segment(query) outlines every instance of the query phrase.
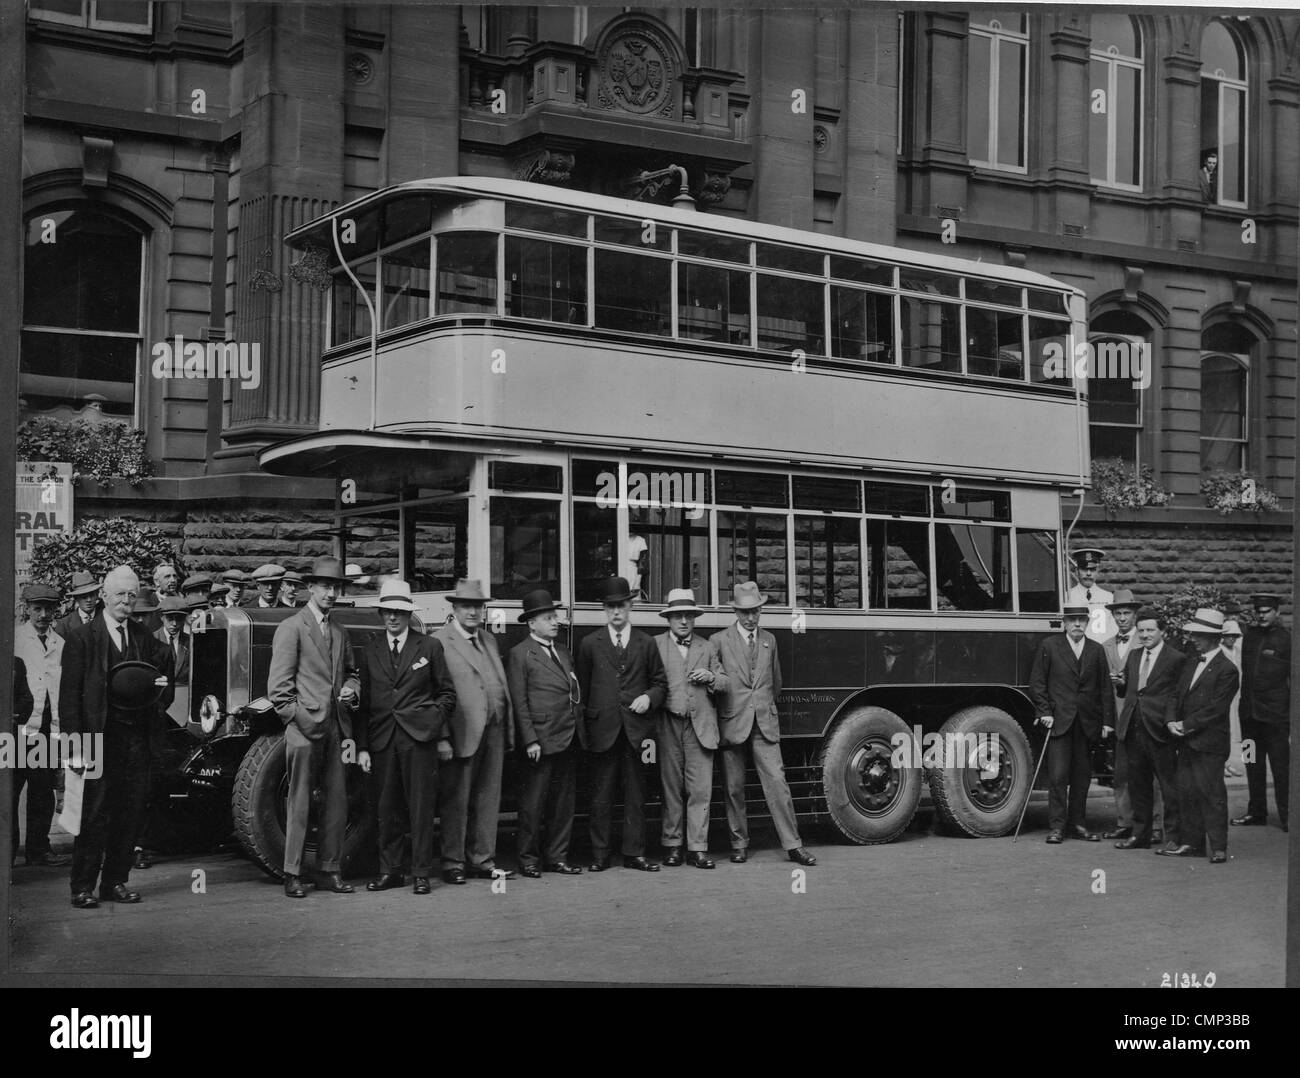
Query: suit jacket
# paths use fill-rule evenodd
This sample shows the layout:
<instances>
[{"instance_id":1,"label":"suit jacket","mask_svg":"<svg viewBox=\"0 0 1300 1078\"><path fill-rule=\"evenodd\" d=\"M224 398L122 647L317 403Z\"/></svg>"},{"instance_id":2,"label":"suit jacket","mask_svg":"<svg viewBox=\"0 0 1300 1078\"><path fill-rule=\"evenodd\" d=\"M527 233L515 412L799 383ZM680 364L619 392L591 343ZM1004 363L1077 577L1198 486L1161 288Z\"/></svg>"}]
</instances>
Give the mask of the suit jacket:
<instances>
[{"instance_id":1,"label":"suit jacket","mask_svg":"<svg viewBox=\"0 0 1300 1078\"><path fill-rule=\"evenodd\" d=\"M1240 717L1247 720L1268 723L1286 723L1290 721L1290 701L1291 639L1289 631L1276 622L1271 628L1246 626L1242 642L1242 668L1243 674Z\"/></svg>"},{"instance_id":2,"label":"suit jacket","mask_svg":"<svg viewBox=\"0 0 1300 1078\"><path fill-rule=\"evenodd\" d=\"M716 647L728 682L726 694L721 699L720 745L743 744L750 736L752 728L756 722L764 739L770 742L778 742L780 738L778 700L782 687L781 670L774 636L760 627L757 631L757 659L751 671L748 649L737 623L709 638Z\"/></svg>"},{"instance_id":3,"label":"suit jacket","mask_svg":"<svg viewBox=\"0 0 1300 1078\"><path fill-rule=\"evenodd\" d=\"M317 624L313 608L305 607L296 615L281 622L273 637L271 662L268 674L268 694L282 723L287 727L292 723L304 737L314 741L324 736L324 724L331 715L337 717L344 738L353 737L352 710L338 703L338 697L346 687L359 694L360 680L348 631L331 616L329 623L332 664L327 657L325 640Z\"/></svg>"},{"instance_id":4,"label":"suit jacket","mask_svg":"<svg viewBox=\"0 0 1300 1078\"><path fill-rule=\"evenodd\" d=\"M1139 646L1130 650L1125 667L1122 689L1123 703L1116 729L1117 740L1123 741L1127 738L1135 716L1139 718L1144 728L1154 741L1164 743L1172 737L1165 724L1168 704L1176 689L1186 656L1166 641L1162 645L1159 655L1150 669L1146 686L1139 691L1140 668L1145 649Z\"/></svg>"},{"instance_id":5,"label":"suit jacket","mask_svg":"<svg viewBox=\"0 0 1300 1078\"><path fill-rule=\"evenodd\" d=\"M65 641L51 628L46 635L46 646L42 646L38 635L30 622L24 622L15 628L15 657L22 660L26 671L25 685L31 695L25 709L20 709L15 701L15 711L20 725L29 724L35 731L40 729L47 700L51 711L51 735L59 732L59 688L61 676L61 660Z\"/></svg>"},{"instance_id":6,"label":"suit jacket","mask_svg":"<svg viewBox=\"0 0 1300 1078\"><path fill-rule=\"evenodd\" d=\"M557 667L543 646L531 634L508 652L506 666L519 746L523 748L538 742L544 755L559 753L569 748L575 734L581 698L573 659L565 647L556 640L554 648L563 670Z\"/></svg>"},{"instance_id":7,"label":"suit jacket","mask_svg":"<svg viewBox=\"0 0 1300 1078\"><path fill-rule=\"evenodd\" d=\"M1110 670L1103 646L1085 637L1081 657L1077 660L1065 633L1049 636L1041 645L1034 660L1030 678L1030 696L1040 716L1049 715L1055 719L1049 735L1054 738L1067 735L1076 720L1080 722L1088 740L1097 740L1102 726L1116 726L1115 696L1109 676Z\"/></svg>"},{"instance_id":8,"label":"suit jacket","mask_svg":"<svg viewBox=\"0 0 1300 1078\"><path fill-rule=\"evenodd\" d=\"M72 632L79 628L84 624L78 611L75 606L69 613L55 622L53 626L55 632L66 640ZM97 605L94 617L98 617L103 607Z\"/></svg>"},{"instance_id":9,"label":"suit jacket","mask_svg":"<svg viewBox=\"0 0 1300 1078\"><path fill-rule=\"evenodd\" d=\"M179 634L181 642L181 652L179 662L174 662L174 671L176 684L188 684L192 638L187 630L183 626ZM170 639L167 634L165 628L160 628L152 635L171 651L175 661L175 652L171 647Z\"/></svg>"},{"instance_id":10,"label":"suit jacket","mask_svg":"<svg viewBox=\"0 0 1300 1078\"><path fill-rule=\"evenodd\" d=\"M15 726L23 724L25 716L30 715L33 705L33 700L28 681L25 665L21 657L15 656L14 660L13 687L13 707L15 722Z\"/></svg>"},{"instance_id":11,"label":"suit jacket","mask_svg":"<svg viewBox=\"0 0 1300 1078\"><path fill-rule=\"evenodd\" d=\"M1130 630L1130 637L1128 653L1121 657L1116 633L1101 641L1106 656L1110 674L1123 674L1126 667L1127 655L1140 650L1141 646L1137 639L1136 628ZM1122 710L1123 704L1123 691L1120 685L1112 681L1117 716Z\"/></svg>"},{"instance_id":12,"label":"suit jacket","mask_svg":"<svg viewBox=\"0 0 1300 1078\"><path fill-rule=\"evenodd\" d=\"M712 686L685 681L686 711L701 745L707 749L717 749L719 741L719 727L715 700L724 698L729 684L714 640L693 634L682 672L684 678L693 670L701 668L710 670L714 675ZM680 656L680 650L672 641L672 631L668 631L654 638L669 681L669 695L671 695L671 672ZM669 697L665 696L664 713L666 718ZM677 654L673 657L669 649Z\"/></svg>"},{"instance_id":13,"label":"suit jacket","mask_svg":"<svg viewBox=\"0 0 1300 1078\"><path fill-rule=\"evenodd\" d=\"M447 622L436 630L432 637L441 643L456 692L455 707L450 720L451 738L455 755L462 758L472 756L477 752L488 724L487 691L485 677L494 671L504 688L506 713L502 718L507 752L514 747L513 714L508 684L497 643L492 634L479 629L478 636L482 651L477 650L464 638L455 622Z\"/></svg>"},{"instance_id":14,"label":"suit jacket","mask_svg":"<svg viewBox=\"0 0 1300 1078\"><path fill-rule=\"evenodd\" d=\"M450 718L458 700L441 642L410 629L400 652L396 671L393 667L388 632L375 632L362 650L360 666L361 698L356 731L358 748L365 751L386 749L399 725L414 741L425 743L450 738Z\"/></svg>"},{"instance_id":15,"label":"suit jacket","mask_svg":"<svg viewBox=\"0 0 1300 1078\"><path fill-rule=\"evenodd\" d=\"M1188 656L1178 679L1177 688L1167 705L1166 722L1182 720L1184 733L1179 745L1193 750L1227 757L1231 752L1230 706L1240 684L1240 676L1235 666L1221 650L1217 649L1193 686L1191 682L1199 661L1199 656Z\"/></svg>"},{"instance_id":16,"label":"suit jacket","mask_svg":"<svg viewBox=\"0 0 1300 1078\"><path fill-rule=\"evenodd\" d=\"M74 629L65 640L62 654L59 693L60 727L64 733L103 733L108 716L107 679L111 665L121 660L110 638L102 609L92 622ZM169 679L169 684L157 705L164 708L170 703L174 689L172 653L141 626L127 619L128 658L147 661Z\"/></svg>"},{"instance_id":17,"label":"suit jacket","mask_svg":"<svg viewBox=\"0 0 1300 1078\"><path fill-rule=\"evenodd\" d=\"M639 747L646 738L654 739L656 713L666 697L667 682L659 652L650 636L641 630L630 627L623 668L619 670L614 646L607 625L581 639L577 660L577 672L582 699L585 703L584 722L579 725L579 738L584 748L596 752L606 751L615 744L619 730L623 729L629 742ZM631 712L629 705L642 694L650 696L649 708L641 716Z\"/></svg>"}]
</instances>

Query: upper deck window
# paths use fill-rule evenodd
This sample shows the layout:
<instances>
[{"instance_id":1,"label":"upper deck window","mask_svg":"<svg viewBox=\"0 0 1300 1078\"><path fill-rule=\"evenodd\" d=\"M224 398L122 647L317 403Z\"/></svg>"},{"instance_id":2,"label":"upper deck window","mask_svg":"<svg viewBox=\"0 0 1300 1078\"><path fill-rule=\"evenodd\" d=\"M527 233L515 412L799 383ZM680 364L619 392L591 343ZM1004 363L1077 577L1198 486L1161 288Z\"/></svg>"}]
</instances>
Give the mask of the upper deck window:
<instances>
[{"instance_id":1,"label":"upper deck window","mask_svg":"<svg viewBox=\"0 0 1300 1078\"><path fill-rule=\"evenodd\" d=\"M830 255L830 276L837 279L863 284L871 284L892 287L894 283L894 266L887 263L879 263L866 260L836 255Z\"/></svg>"},{"instance_id":2,"label":"upper deck window","mask_svg":"<svg viewBox=\"0 0 1300 1078\"><path fill-rule=\"evenodd\" d=\"M437 314L476 313L491 314L497 311L497 280L498 235L488 232L455 232L439 235L437 239Z\"/></svg>"},{"instance_id":3,"label":"upper deck window","mask_svg":"<svg viewBox=\"0 0 1300 1078\"><path fill-rule=\"evenodd\" d=\"M671 250L672 229L658 222L637 219L596 216L594 230L595 242L666 252Z\"/></svg>"},{"instance_id":4,"label":"upper deck window","mask_svg":"<svg viewBox=\"0 0 1300 1078\"><path fill-rule=\"evenodd\" d=\"M426 237L411 244L386 252L381 258L383 289L381 299L380 324L383 329L393 328L426 318L430 313L430 242Z\"/></svg>"},{"instance_id":5,"label":"upper deck window","mask_svg":"<svg viewBox=\"0 0 1300 1078\"><path fill-rule=\"evenodd\" d=\"M587 215L551 207L511 202L506 204L505 221L507 228L525 230L555 235L586 239L588 235L587 226Z\"/></svg>"},{"instance_id":6,"label":"upper deck window","mask_svg":"<svg viewBox=\"0 0 1300 1078\"><path fill-rule=\"evenodd\" d=\"M381 231L381 246L386 247L431 229L432 203L428 196L422 194L398 198L386 204L383 214L383 223Z\"/></svg>"},{"instance_id":7,"label":"upper deck window","mask_svg":"<svg viewBox=\"0 0 1300 1078\"><path fill-rule=\"evenodd\" d=\"M595 251L595 323L598 327L629 332L667 336L671 334L671 259L638 254L632 252L599 248Z\"/></svg>"},{"instance_id":8,"label":"upper deck window","mask_svg":"<svg viewBox=\"0 0 1300 1078\"><path fill-rule=\"evenodd\" d=\"M1022 314L970 307L966 307L967 374L1024 380L1024 320Z\"/></svg>"},{"instance_id":9,"label":"upper deck window","mask_svg":"<svg viewBox=\"0 0 1300 1078\"><path fill-rule=\"evenodd\" d=\"M965 295L968 300L1018 307L1024 307L1023 289L1019 286L1003 284L967 277L965 281ZM1047 309L1059 310L1059 306Z\"/></svg>"},{"instance_id":10,"label":"upper deck window","mask_svg":"<svg viewBox=\"0 0 1300 1078\"><path fill-rule=\"evenodd\" d=\"M750 274L744 271L687 262L678 265L678 335L683 338L746 345L750 343Z\"/></svg>"},{"instance_id":11,"label":"upper deck window","mask_svg":"<svg viewBox=\"0 0 1300 1078\"><path fill-rule=\"evenodd\" d=\"M371 332L370 312L364 300L347 274L341 270L335 274L333 292L331 346L338 346L369 336ZM374 297L377 267L375 258L371 258L350 267L369 296Z\"/></svg>"},{"instance_id":12,"label":"upper deck window","mask_svg":"<svg viewBox=\"0 0 1300 1078\"><path fill-rule=\"evenodd\" d=\"M901 311L903 362L905 366L937 371L960 372L962 359L959 322L960 306L956 303L942 302L915 297L903 296L901 300Z\"/></svg>"},{"instance_id":13,"label":"upper deck window","mask_svg":"<svg viewBox=\"0 0 1300 1078\"><path fill-rule=\"evenodd\" d=\"M809 355L823 355L825 346L824 286L816 282L759 273L757 285L758 331L758 347L784 352L800 350Z\"/></svg>"},{"instance_id":14,"label":"upper deck window","mask_svg":"<svg viewBox=\"0 0 1300 1078\"><path fill-rule=\"evenodd\" d=\"M894 304L893 295L860 289L831 286L832 355L838 358L888 363L895 363L894 342Z\"/></svg>"},{"instance_id":15,"label":"upper deck window","mask_svg":"<svg viewBox=\"0 0 1300 1078\"><path fill-rule=\"evenodd\" d=\"M727 261L746 265L750 264L750 245L748 241L709 234L678 229L677 234L677 250L679 255L702 258L718 261Z\"/></svg>"},{"instance_id":16,"label":"upper deck window","mask_svg":"<svg viewBox=\"0 0 1300 1078\"><path fill-rule=\"evenodd\" d=\"M761 243L757 247L757 263L759 267L818 276L824 276L825 257L819 252Z\"/></svg>"},{"instance_id":17,"label":"upper deck window","mask_svg":"<svg viewBox=\"0 0 1300 1078\"><path fill-rule=\"evenodd\" d=\"M507 314L514 316L581 325L586 324L587 284L587 247L508 235L506 241Z\"/></svg>"}]
</instances>

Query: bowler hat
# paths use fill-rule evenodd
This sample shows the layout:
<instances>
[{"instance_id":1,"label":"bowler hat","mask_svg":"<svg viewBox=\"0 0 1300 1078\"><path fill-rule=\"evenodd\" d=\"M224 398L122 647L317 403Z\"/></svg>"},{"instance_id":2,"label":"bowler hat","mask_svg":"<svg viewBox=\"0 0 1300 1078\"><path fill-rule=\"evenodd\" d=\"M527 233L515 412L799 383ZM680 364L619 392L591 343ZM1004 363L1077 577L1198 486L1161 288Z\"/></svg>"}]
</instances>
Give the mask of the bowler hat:
<instances>
[{"instance_id":1,"label":"bowler hat","mask_svg":"<svg viewBox=\"0 0 1300 1078\"><path fill-rule=\"evenodd\" d=\"M1122 608L1139 608L1143 605L1140 601L1136 600L1130 589L1119 589L1115 593L1111 602L1106 604L1107 608L1112 610Z\"/></svg>"},{"instance_id":2,"label":"bowler hat","mask_svg":"<svg viewBox=\"0 0 1300 1078\"><path fill-rule=\"evenodd\" d=\"M62 596L58 589L48 584L37 582L27 584L23 589L22 594L23 601L28 603L41 602L58 603L62 601Z\"/></svg>"},{"instance_id":3,"label":"bowler hat","mask_svg":"<svg viewBox=\"0 0 1300 1078\"><path fill-rule=\"evenodd\" d=\"M448 593L447 597L450 602L455 603L484 604L488 602L489 598L483 591L481 582L476 579L464 578L458 580L454 591Z\"/></svg>"},{"instance_id":4,"label":"bowler hat","mask_svg":"<svg viewBox=\"0 0 1300 1078\"><path fill-rule=\"evenodd\" d=\"M1274 609L1280 609L1281 605L1281 601L1279 596L1271 594L1261 594L1252 595L1250 601L1257 609L1262 607Z\"/></svg>"},{"instance_id":5,"label":"bowler hat","mask_svg":"<svg viewBox=\"0 0 1300 1078\"><path fill-rule=\"evenodd\" d=\"M101 583L97 576L87 571L77 571L72 574L69 590L69 594L74 597L80 596L100 591Z\"/></svg>"},{"instance_id":6,"label":"bowler hat","mask_svg":"<svg viewBox=\"0 0 1300 1078\"><path fill-rule=\"evenodd\" d=\"M343 571L343 565L337 558L326 556L317 558L313 563L311 570L303 575L304 582L314 582L312 581L342 584L348 583ZM288 574L281 573L282 577Z\"/></svg>"},{"instance_id":7,"label":"bowler hat","mask_svg":"<svg viewBox=\"0 0 1300 1078\"><path fill-rule=\"evenodd\" d=\"M618 604L633 598L629 582L621 576L614 576L604 580L602 584L602 591L601 602L607 605Z\"/></svg>"},{"instance_id":8,"label":"bowler hat","mask_svg":"<svg viewBox=\"0 0 1300 1078\"><path fill-rule=\"evenodd\" d=\"M546 612L558 609L547 589L537 589L527 594L522 601L523 609L517 620L521 623L527 622L530 618Z\"/></svg>"},{"instance_id":9,"label":"bowler hat","mask_svg":"<svg viewBox=\"0 0 1300 1078\"><path fill-rule=\"evenodd\" d=\"M1086 606L1066 606L1063 610L1063 617L1081 617L1088 618L1092 615L1090 609Z\"/></svg>"},{"instance_id":10,"label":"bowler hat","mask_svg":"<svg viewBox=\"0 0 1300 1078\"><path fill-rule=\"evenodd\" d=\"M746 581L735 585L732 599L730 604L733 609L741 610L758 608L768 603L768 597L761 592L756 582L752 581Z\"/></svg>"},{"instance_id":11,"label":"bowler hat","mask_svg":"<svg viewBox=\"0 0 1300 1078\"><path fill-rule=\"evenodd\" d=\"M1208 608L1199 608L1192 619L1182 626L1182 632L1219 635L1224 632L1225 617L1219 610Z\"/></svg>"},{"instance_id":12,"label":"bowler hat","mask_svg":"<svg viewBox=\"0 0 1300 1078\"><path fill-rule=\"evenodd\" d=\"M122 710L139 710L155 704L165 690L165 686L156 686L155 681L160 675L160 671L149 663L131 659L117 664L109 670L107 679L108 701L110 706Z\"/></svg>"},{"instance_id":13,"label":"bowler hat","mask_svg":"<svg viewBox=\"0 0 1300 1078\"><path fill-rule=\"evenodd\" d=\"M693 591L689 589L671 589L668 595L665 608L659 612L661 617L667 618L675 614L687 614L700 615L704 611L695 603Z\"/></svg>"},{"instance_id":14,"label":"bowler hat","mask_svg":"<svg viewBox=\"0 0 1300 1078\"><path fill-rule=\"evenodd\" d=\"M394 579L385 581L381 589L378 604L380 608L400 611L413 612L417 609L416 605L413 601L409 583L401 580Z\"/></svg>"}]
</instances>

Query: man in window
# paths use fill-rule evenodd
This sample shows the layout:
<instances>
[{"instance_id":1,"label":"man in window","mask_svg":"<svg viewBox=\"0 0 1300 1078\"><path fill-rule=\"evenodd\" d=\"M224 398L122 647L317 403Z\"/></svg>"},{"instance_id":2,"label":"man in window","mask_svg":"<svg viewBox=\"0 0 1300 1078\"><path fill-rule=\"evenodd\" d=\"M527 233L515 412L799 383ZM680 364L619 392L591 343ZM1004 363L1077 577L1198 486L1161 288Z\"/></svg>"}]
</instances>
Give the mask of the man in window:
<instances>
[{"instance_id":1,"label":"man in window","mask_svg":"<svg viewBox=\"0 0 1300 1078\"><path fill-rule=\"evenodd\" d=\"M1049 816L1048 844L1059 844L1068 836L1096 843L1101 837L1088 831L1085 824L1087 796L1091 778L1091 752L1104 727L1115 726L1115 700L1106 653L1099 643L1084 636L1090 619L1088 607L1071 605L1064 607L1064 633L1046 637L1036 653L1030 677L1030 694L1039 717L1037 722L1048 730Z\"/></svg>"},{"instance_id":2,"label":"man in window","mask_svg":"<svg viewBox=\"0 0 1300 1078\"><path fill-rule=\"evenodd\" d=\"M1281 828L1288 831L1290 674L1291 636L1279 621L1280 598L1269 593L1251 596L1260 622L1254 626L1247 626L1242 645L1242 680L1239 713L1243 741L1253 741L1253 759L1246 764L1249 798L1246 814L1231 821L1236 826L1264 825L1267 821L1266 768L1272 768L1275 802Z\"/></svg>"},{"instance_id":3,"label":"man in window","mask_svg":"<svg viewBox=\"0 0 1300 1078\"><path fill-rule=\"evenodd\" d=\"M1203 198L1206 202L1213 203L1217 201L1217 177L1218 155L1216 150L1212 149L1203 152L1201 159L1201 167L1198 173L1198 178Z\"/></svg>"},{"instance_id":4,"label":"man in window","mask_svg":"<svg viewBox=\"0 0 1300 1078\"><path fill-rule=\"evenodd\" d=\"M745 802L746 756L751 756L779 837L790 861L806 866L816 865L816 859L802 844L781 757L778 700L783 684L774 636L758 627L763 607L768 600L753 580L736 584L731 605L737 620L733 625L710 639L715 643L728 684L720 714L719 741L722 751L728 821L732 848L731 862L745 863L749 841Z\"/></svg>"}]
</instances>

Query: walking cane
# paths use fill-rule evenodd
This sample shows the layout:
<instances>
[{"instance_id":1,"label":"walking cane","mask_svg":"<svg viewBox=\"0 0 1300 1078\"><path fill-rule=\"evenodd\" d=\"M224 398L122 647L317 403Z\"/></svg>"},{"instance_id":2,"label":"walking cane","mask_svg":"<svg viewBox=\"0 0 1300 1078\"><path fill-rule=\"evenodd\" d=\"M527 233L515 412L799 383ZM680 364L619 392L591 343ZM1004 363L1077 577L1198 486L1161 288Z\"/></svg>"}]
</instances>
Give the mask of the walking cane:
<instances>
[{"instance_id":1,"label":"walking cane","mask_svg":"<svg viewBox=\"0 0 1300 1078\"><path fill-rule=\"evenodd\" d=\"M1018 841L1018 837L1033 789L1038 777L1050 741L1051 731L1048 727L1046 734L1043 747L1029 788L1027 792L1013 838L1013 844Z\"/></svg>"}]
</instances>

